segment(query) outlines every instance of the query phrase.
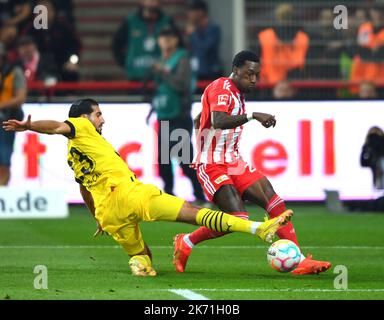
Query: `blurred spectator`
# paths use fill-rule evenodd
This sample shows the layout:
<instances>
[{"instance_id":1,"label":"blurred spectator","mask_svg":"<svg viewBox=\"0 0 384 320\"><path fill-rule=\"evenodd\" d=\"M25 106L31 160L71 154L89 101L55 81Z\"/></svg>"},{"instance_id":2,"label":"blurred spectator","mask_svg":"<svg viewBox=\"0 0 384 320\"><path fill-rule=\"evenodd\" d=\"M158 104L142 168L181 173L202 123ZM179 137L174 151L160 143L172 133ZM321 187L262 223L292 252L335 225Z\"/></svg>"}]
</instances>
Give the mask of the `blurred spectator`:
<instances>
[{"instance_id":1,"label":"blurred spectator","mask_svg":"<svg viewBox=\"0 0 384 320\"><path fill-rule=\"evenodd\" d=\"M113 52L116 62L125 69L127 79L132 80L147 80L150 73L150 69L152 65L160 56L160 50L157 43L157 38L159 33L163 28L173 26L172 19L161 10L160 4L160 0L140 0L140 7L136 12L126 18L120 26L114 36L113 41Z\"/></svg>"},{"instance_id":2,"label":"blurred spectator","mask_svg":"<svg viewBox=\"0 0 384 320\"><path fill-rule=\"evenodd\" d=\"M366 80L374 82L384 79L384 28L381 11L376 9L369 9L369 15L370 19L360 25L357 36L358 54L353 59L351 74L351 81L361 81Z\"/></svg>"},{"instance_id":3,"label":"blurred spectator","mask_svg":"<svg viewBox=\"0 0 384 320\"><path fill-rule=\"evenodd\" d=\"M152 105L153 110L156 112L159 123L158 142L158 153L159 173L164 182L164 191L173 195L174 179L172 165L172 157L181 157L180 165L184 173L191 181L196 199L205 202L205 197L201 187L197 179L195 170L189 167L193 156L193 148L191 143L192 125L191 111L192 97L192 73L190 59L186 50L180 46L181 42L181 37L177 30L173 28L162 29L159 35L158 42L161 52L161 59L153 65L154 78L156 85L155 94ZM169 136L177 129L184 129L185 134L178 138L178 141L173 141ZM162 129L163 124L168 122L169 128L169 132L165 135ZM181 155L171 153L176 145L180 147Z\"/></svg>"},{"instance_id":4,"label":"blurred spectator","mask_svg":"<svg viewBox=\"0 0 384 320\"><path fill-rule=\"evenodd\" d=\"M32 23L23 30L23 34L29 35L33 37L38 47L40 53L45 54L51 54L54 58L59 70L60 79L63 81L75 81L79 80L79 62L81 45L73 27L67 21L58 19L54 5L51 0L40 0L35 4L46 6L48 11L48 29L35 29Z\"/></svg>"},{"instance_id":5,"label":"blurred spectator","mask_svg":"<svg viewBox=\"0 0 384 320\"><path fill-rule=\"evenodd\" d=\"M292 26L294 7L290 4L281 4L276 7L275 14L275 18L278 25L274 28L268 28L261 31L258 35L261 51L261 59L263 63L263 67L261 71L261 80L275 84L280 80L298 78L303 70L306 62L306 58L309 42L309 36L299 27Z\"/></svg>"},{"instance_id":6,"label":"blurred spectator","mask_svg":"<svg viewBox=\"0 0 384 320\"><path fill-rule=\"evenodd\" d=\"M0 0L0 41L8 47L8 48L12 46L20 30L27 24L29 19L31 16L31 6L29 0Z\"/></svg>"},{"instance_id":7,"label":"blurred spectator","mask_svg":"<svg viewBox=\"0 0 384 320\"><path fill-rule=\"evenodd\" d=\"M307 59L308 63L306 67L306 76L313 79L336 79L340 77L339 70L340 58L343 48L343 42L341 41L342 31L335 32L333 21L335 17L331 8L325 8L320 11L318 23L316 25L316 29L310 33L311 41L308 51Z\"/></svg>"},{"instance_id":8,"label":"blurred spectator","mask_svg":"<svg viewBox=\"0 0 384 320\"><path fill-rule=\"evenodd\" d=\"M360 160L361 166L371 168L373 176L373 186L377 189L384 189L384 133L382 129L376 126L370 128L367 134L365 142L362 148L361 156Z\"/></svg>"},{"instance_id":9,"label":"blurred spectator","mask_svg":"<svg viewBox=\"0 0 384 320\"><path fill-rule=\"evenodd\" d=\"M376 126L369 128L360 156L360 162L361 166L370 168L372 172L373 183L372 185L374 189L379 190L384 189L384 133L382 129ZM384 212L384 195L376 199L367 201L355 201L349 205L349 211L375 211Z\"/></svg>"},{"instance_id":10,"label":"blurred spectator","mask_svg":"<svg viewBox=\"0 0 384 320\"><path fill-rule=\"evenodd\" d=\"M58 71L53 56L49 53L40 53L35 42L32 37L28 36L21 36L18 40L17 45L17 49L20 60L19 63L23 68L25 77L27 82L38 81L38 80L43 81L47 83L56 83L58 79Z\"/></svg>"},{"instance_id":11,"label":"blurred spectator","mask_svg":"<svg viewBox=\"0 0 384 320\"><path fill-rule=\"evenodd\" d=\"M368 81L364 81L360 83L359 90L359 98L362 99L377 99L378 97L376 87L373 82Z\"/></svg>"},{"instance_id":12,"label":"blurred spectator","mask_svg":"<svg viewBox=\"0 0 384 320\"><path fill-rule=\"evenodd\" d=\"M4 44L0 43L0 124L4 121L13 118L20 120L23 120L22 104L26 101L27 92L25 80L22 69L18 66L12 65L7 61L7 52ZM13 146L15 138L15 132L5 132L1 125L0 126L0 186L7 185L10 179L10 172L11 158L13 151Z\"/></svg>"},{"instance_id":13,"label":"blurred spectator","mask_svg":"<svg viewBox=\"0 0 384 320\"><path fill-rule=\"evenodd\" d=\"M280 100L288 100L293 99L296 97L297 91L295 88L290 85L289 81L285 80L281 80L283 81L280 81L274 86L273 91L273 99Z\"/></svg>"},{"instance_id":14,"label":"blurred spectator","mask_svg":"<svg viewBox=\"0 0 384 320\"><path fill-rule=\"evenodd\" d=\"M216 79L222 75L222 71L219 54L221 36L221 32L219 26L211 22L209 17L207 4L203 1L193 1L189 7L188 16L188 23L186 29L186 33L189 38L189 47L193 60L193 65L196 66L198 79Z\"/></svg>"},{"instance_id":15,"label":"blurred spectator","mask_svg":"<svg viewBox=\"0 0 384 320\"><path fill-rule=\"evenodd\" d=\"M54 5L56 9L57 13L59 19L68 21L72 26L75 26L75 22L76 22L74 15L73 5L73 1L71 0L53 0Z\"/></svg>"}]
</instances>

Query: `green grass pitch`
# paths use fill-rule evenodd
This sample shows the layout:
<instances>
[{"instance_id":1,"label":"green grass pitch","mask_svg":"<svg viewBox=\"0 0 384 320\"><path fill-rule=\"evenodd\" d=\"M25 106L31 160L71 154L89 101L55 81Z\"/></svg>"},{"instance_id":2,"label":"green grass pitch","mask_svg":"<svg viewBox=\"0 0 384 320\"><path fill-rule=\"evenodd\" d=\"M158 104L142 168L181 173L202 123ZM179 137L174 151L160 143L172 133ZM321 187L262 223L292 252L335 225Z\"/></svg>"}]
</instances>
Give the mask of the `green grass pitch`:
<instances>
[{"instance_id":1,"label":"green grass pitch","mask_svg":"<svg viewBox=\"0 0 384 320\"><path fill-rule=\"evenodd\" d=\"M115 243L111 237L105 236L93 239L92 235L95 230L95 223L84 207L70 207L70 218L59 220L0 220L0 299L125 299L150 300L185 299L190 296L181 295L175 290L182 289L209 299L228 299L232 300L267 299L384 299L384 215L368 213L358 214L332 214L321 205L290 205L295 210L294 223L304 254L313 253L315 258L329 260L334 266L322 275L300 276L278 273L267 266L266 255L268 245L247 234L232 234L220 239L208 241L196 247L191 255L186 274L179 274L174 271L172 263L172 238L177 233L193 230L193 226L177 223L162 222L142 223L144 238L151 248L158 276L153 278L137 278L130 274L127 255ZM339 290L334 287L335 274L334 267L338 265L344 265L348 271L348 290ZM33 269L38 265L45 265L48 271L48 289L35 289L33 284L36 276ZM256 207L249 207L252 219L262 220L262 211Z\"/></svg>"}]
</instances>

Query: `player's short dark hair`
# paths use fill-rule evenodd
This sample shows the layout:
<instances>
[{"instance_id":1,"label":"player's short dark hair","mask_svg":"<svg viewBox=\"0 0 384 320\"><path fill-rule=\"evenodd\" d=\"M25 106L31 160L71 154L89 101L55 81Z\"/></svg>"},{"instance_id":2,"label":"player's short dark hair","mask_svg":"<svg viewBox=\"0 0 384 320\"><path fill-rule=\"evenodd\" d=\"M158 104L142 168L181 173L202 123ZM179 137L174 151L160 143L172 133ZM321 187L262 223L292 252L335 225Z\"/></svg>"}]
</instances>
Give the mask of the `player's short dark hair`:
<instances>
[{"instance_id":1,"label":"player's short dark hair","mask_svg":"<svg viewBox=\"0 0 384 320\"><path fill-rule=\"evenodd\" d=\"M205 1L199 0L194 0L193 2L192 0L189 6L189 9L192 10L200 10L207 14L208 14L208 7Z\"/></svg>"},{"instance_id":2,"label":"player's short dark hair","mask_svg":"<svg viewBox=\"0 0 384 320\"><path fill-rule=\"evenodd\" d=\"M232 67L242 67L245 63L246 61L250 61L254 62L259 63L260 61L259 57L253 52L248 50L243 50L236 54L233 60Z\"/></svg>"},{"instance_id":3,"label":"player's short dark hair","mask_svg":"<svg viewBox=\"0 0 384 320\"><path fill-rule=\"evenodd\" d=\"M95 100L88 98L84 99L82 99L78 100L71 105L69 112L69 117L73 118L77 118L84 114L91 114L93 111L93 106L98 106L98 104Z\"/></svg>"}]
</instances>

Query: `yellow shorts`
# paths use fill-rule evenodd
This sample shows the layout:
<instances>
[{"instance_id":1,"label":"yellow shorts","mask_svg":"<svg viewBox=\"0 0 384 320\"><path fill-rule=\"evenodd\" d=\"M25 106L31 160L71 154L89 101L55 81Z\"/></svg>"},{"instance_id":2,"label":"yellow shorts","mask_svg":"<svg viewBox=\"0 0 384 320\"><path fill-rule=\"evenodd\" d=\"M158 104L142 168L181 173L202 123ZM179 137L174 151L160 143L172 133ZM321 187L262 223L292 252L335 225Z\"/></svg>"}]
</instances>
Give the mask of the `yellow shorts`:
<instances>
[{"instance_id":1,"label":"yellow shorts","mask_svg":"<svg viewBox=\"0 0 384 320\"><path fill-rule=\"evenodd\" d=\"M175 221L185 200L179 198L165 193L153 185L145 184L138 181L136 183L122 184L114 188L107 200L105 201L96 208L96 216L105 231L112 235L115 240L120 243L129 255L134 255L143 251L144 247L144 243L139 226L140 221L155 221L159 220L170 221Z\"/></svg>"}]
</instances>

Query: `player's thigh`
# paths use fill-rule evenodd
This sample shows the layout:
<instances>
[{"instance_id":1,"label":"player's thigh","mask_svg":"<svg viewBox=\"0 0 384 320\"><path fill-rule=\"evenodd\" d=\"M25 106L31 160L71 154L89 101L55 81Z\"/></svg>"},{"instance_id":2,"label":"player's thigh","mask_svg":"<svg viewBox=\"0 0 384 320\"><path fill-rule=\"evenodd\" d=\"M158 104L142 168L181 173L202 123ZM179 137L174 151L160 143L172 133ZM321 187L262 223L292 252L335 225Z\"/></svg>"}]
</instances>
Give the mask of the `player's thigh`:
<instances>
[{"instance_id":1,"label":"player's thigh","mask_svg":"<svg viewBox=\"0 0 384 320\"><path fill-rule=\"evenodd\" d=\"M124 249L130 256L136 255L142 253L145 249L145 245L140 228L138 223L133 223L135 224L130 224L125 226L118 231L111 235Z\"/></svg>"},{"instance_id":2,"label":"player's thigh","mask_svg":"<svg viewBox=\"0 0 384 320\"><path fill-rule=\"evenodd\" d=\"M253 168L246 162L241 159L234 166L229 168L231 173L230 178L234 181L234 185L236 189L239 193L242 199L250 201L264 208L269 199L273 196L274 192L272 187L268 180L263 173Z\"/></svg>"},{"instance_id":3,"label":"player's thigh","mask_svg":"<svg viewBox=\"0 0 384 320\"><path fill-rule=\"evenodd\" d=\"M196 171L198 179L203 190L209 201L214 201L214 197L217 192L222 186L227 185L233 184L232 179L228 176L227 171L227 166L223 164L202 164L198 166Z\"/></svg>"},{"instance_id":4,"label":"player's thigh","mask_svg":"<svg viewBox=\"0 0 384 320\"><path fill-rule=\"evenodd\" d=\"M264 208L265 208L271 198L276 194L271 183L270 182L266 177L264 177L251 184L243 193L243 199L250 201Z\"/></svg>"},{"instance_id":5,"label":"player's thigh","mask_svg":"<svg viewBox=\"0 0 384 320\"><path fill-rule=\"evenodd\" d=\"M186 201L178 197L162 192L161 195L155 196L150 199L149 204L149 216L151 220L176 221L181 210L181 209Z\"/></svg>"},{"instance_id":6,"label":"player's thigh","mask_svg":"<svg viewBox=\"0 0 384 320\"><path fill-rule=\"evenodd\" d=\"M242 212L246 211L244 205L243 201L239 193L236 189L234 185L230 184L222 185L219 190L217 190L213 198L214 203L218 206L221 211L229 213L234 212Z\"/></svg>"}]
</instances>

